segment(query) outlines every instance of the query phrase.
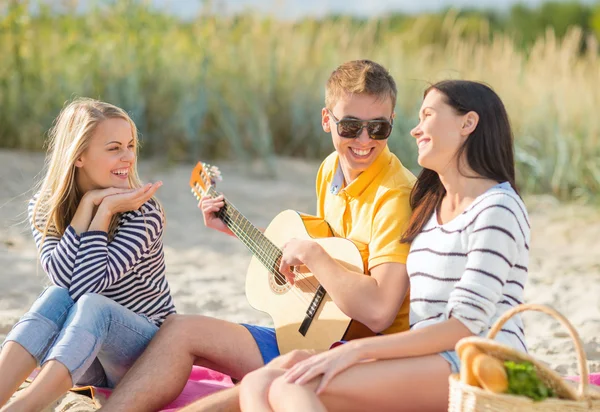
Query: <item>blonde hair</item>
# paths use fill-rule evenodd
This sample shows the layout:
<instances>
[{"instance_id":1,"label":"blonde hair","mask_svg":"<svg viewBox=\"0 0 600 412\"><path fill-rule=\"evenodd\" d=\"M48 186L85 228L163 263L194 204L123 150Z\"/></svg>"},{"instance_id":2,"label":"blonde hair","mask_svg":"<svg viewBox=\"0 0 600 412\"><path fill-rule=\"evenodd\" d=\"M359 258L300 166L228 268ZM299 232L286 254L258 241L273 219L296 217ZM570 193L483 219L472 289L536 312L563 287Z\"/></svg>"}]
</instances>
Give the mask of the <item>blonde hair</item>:
<instances>
[{"instance_id":1,"label":"blonde hair","mask_svg":"<svg viewBox=\"0 0 600 412\"><path fill-rule=\"evenodd\" d=\"M397 95L397 88L394 80L387 70L379 64L369 60L355 60L344 63L332 72L326 84L325 97L325 102L326 108L332 110L339 99L344 97L349 94L367 94L375 96L383 100L390 97L393 109L395 107Z\"/></svg>"},{"instance_id":2,"label":"blonde hair","mask_svg":"<svg viewBox=\"0 0 600 412\"><path fill-rule=\"evenodd\" d=\"M48 233L57 236L62 236L73 218L83 194L79 192L75 179L76 172L75 161L87 150L91 138L97 126L103 121L109 119L122 119L128 122L131 128L136 150L136 157L128 177L130 188L140 188L142 184L137 173L138 132L134 123L127 113L122 109L110 104L89 98L78 98L68 104L60 113L49 132L48 149L45 166L46 172L42 181L38 184L37 197L33 208L32 221L35 228L43 234L42 245ZM109 226L109 235L112 239L120 215L114 215Z\"/></svg>"}]
</instances>

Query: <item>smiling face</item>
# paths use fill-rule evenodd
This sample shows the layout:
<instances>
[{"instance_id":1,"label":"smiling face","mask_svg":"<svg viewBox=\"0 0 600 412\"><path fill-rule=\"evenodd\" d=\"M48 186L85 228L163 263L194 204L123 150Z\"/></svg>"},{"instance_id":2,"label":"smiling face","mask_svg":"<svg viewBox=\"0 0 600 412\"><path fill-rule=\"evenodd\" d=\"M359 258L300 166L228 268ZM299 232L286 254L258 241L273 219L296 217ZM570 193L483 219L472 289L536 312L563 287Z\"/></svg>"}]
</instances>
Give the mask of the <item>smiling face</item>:
<instances>
[{"instance_id":1,"label":"smiling face","mask_svg":"<svg viewBox=\"0 0 600 412\"><path fill-rule=\"evenodd\" d=\"M444 171L448 166L457 168L457 164L453 161L457 152L476 125L476 115L472 112L462 115L458 114L454 108L447 104L445 95L436 89L431 89L424 99L419 114L420 123L410 132L415 139L418 146L418 162L420 166L433 170L439 173Z\"/></svg>"},{"instance_id":2,"label":"smiling face","mask_svg":"<svg viewBox=\"0 0 600 412\"><path fill-rule=\"evenodd\" d=\"M81 194L91 190L111 187L122 188L130 188L130 174L134 172L136 157L136 143L131 126L128 121L120 118L110 118L100 122L91 137L87 148L75 163L77 170L76 181Z\"/></svg>"},{"instance_id":3,"label":"smiling face","mask_svg":"<svg viewBox=\"0 0 600 412\"><path fill-rule=\"evenodd\" d=\"M345 138L338 135L336 123L325 107L322 112L322 124L325 131L331 133L334 146L338 154L340 162L347 184L355 179L372 164L385 148L388 140L374 140L370 138L365 127L357 138ZM339 99L331 109L331 113L339 120L345 119L362 120L391 120L393 116L393 109L391 99L382 99L377 96L366 94L353 94Z\"/></svg>"}]
</instances>

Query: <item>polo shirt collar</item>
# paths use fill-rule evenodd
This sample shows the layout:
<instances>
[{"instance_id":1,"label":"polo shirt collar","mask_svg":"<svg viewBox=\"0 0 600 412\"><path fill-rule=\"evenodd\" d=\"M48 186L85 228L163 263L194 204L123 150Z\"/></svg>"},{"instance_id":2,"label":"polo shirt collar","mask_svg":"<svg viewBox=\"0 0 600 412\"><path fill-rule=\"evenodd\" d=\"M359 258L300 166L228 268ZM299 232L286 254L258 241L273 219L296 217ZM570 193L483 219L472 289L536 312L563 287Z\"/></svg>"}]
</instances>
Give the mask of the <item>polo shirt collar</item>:
<instances>
[{"instance_id":1,"label":"polo shirt collar","mask_svg":"<svg viewBox=\"0 0 600 412\"><path fill-rule=\"evenodd\" d=\"M336 161L337 165L335 173L330 186L330 192L336 196L342 189L351 197L356 197L360 196L376 176L389 165L391 157L391 153L387 144L384 149L371 165L363 172L351 183L348 186L344 187L344 177L338 155Z\"/></svg>"}]
</instances>

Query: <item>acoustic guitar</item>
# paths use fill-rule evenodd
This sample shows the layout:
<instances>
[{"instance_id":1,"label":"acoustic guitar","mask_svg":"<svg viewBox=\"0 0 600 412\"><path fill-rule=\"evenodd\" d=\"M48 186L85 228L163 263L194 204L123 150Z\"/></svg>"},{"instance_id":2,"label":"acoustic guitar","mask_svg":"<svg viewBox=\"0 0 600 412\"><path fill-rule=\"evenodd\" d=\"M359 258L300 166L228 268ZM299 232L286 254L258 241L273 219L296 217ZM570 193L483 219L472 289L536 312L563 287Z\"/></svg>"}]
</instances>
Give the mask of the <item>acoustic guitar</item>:
<instances>
[{"instance_id":1,"label":"acoustic guitar","mask_svg":"<svg viewBox=\"0 0 600 412\"><path fill-rule=\"evenodd\" d=\"M333 342L374 335L367 327L351 319L339 309L312 273L304 266L294 268L295 282L292 286L279 271L282 253L280 247L292 238L310 239L319 243L327 253L348 269L360 273L364 273L363 263L359 250L350 240L334 237L327 223L323 219L289 210L283 211L274 218L263 233L241 214L235 206L225 198L224 205L217 215L225 224L253 254L247 273L245 290L248 301L254 308L270 315L273 320L279 350L283 354L295 349L304 349L327 350ZM216 167L199 162L191 173L190 184L193 193L197 199L205 195L215 197L220 196L215 187L215 182L220 179L220 173Z\"/></svg>"}]
</instances>

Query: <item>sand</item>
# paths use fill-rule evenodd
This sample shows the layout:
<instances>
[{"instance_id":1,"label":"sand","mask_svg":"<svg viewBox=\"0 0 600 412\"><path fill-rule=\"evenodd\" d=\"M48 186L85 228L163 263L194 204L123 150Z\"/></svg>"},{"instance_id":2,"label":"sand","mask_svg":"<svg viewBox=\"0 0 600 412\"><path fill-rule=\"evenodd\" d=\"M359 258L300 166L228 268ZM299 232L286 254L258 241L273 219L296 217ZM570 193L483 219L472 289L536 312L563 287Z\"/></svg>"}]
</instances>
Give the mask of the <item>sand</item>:
<instances>
[{"instance_id":1,"label":"sand","mask_svg":"<svg viewBox=\"0 0 600 412\"><path fill-rule=\"evenodd\" d=\"M250 255L239 241L205 228L195 200L190 194L188 183L192 164L180 164L168 167L159 161L143 160L140 164L140 174L145 181L161 180L165 183L159 191L159 197L166 211L167 223L164 240L168 280L179 312L203 314L233 321L270 325L270 317L249 307L244 295L244 278ZM565 315L574 325L581 336L591 372L600 372L600 213L591 206L561 203L549 196L526 197L532 225L531 255L528 282L526 286L526 302L550 305ZM12 326L28 308L48 283L45 274L37 262L36 250L26 220L26 206L31 193L30 188L43 165L43 154L2 150L0 156L0 339L4 338ZM310 213L315 211L314 179L319 163L290 159L276 159L277 177L269 178L258 168L244 168L230 161L220 164L224 179L218 187L241 212L259 227L264 227L278 212L289 208ZM527 341L532 354L562 374L577 374L577 363L573 346L565 330L556 321L540 313L527 313L524 317ZM87 411L96 409L88 399L79 395L68 395L50 410L60 411Z\"/></svg>"}]
</instances>

